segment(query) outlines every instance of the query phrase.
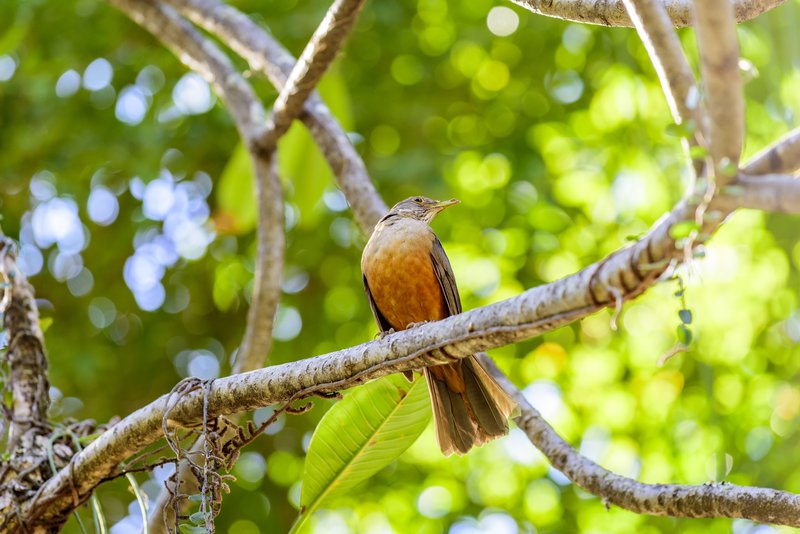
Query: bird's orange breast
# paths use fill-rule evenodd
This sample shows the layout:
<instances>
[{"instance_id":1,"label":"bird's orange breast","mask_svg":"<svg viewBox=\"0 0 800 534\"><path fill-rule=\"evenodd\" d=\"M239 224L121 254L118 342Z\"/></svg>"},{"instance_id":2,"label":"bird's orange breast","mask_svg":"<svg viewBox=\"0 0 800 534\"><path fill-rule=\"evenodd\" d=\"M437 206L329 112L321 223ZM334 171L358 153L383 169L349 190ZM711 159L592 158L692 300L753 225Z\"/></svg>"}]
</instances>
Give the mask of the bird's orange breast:
<instances>
[{"instance_id":1,"label":"bird's orange breast","mask_svg":"<svg viewBox=\"0 0 800 534\"><path fill-rule=\"evenodd\" d=\"M365 276L377 308L395 330L405 330L409 324L443 319L448 315L439 283L431 261L431 250L435 236L426 223L420 221L402 220L376 228L362 254L362 271Z\"/></svg>"}]
</instances>

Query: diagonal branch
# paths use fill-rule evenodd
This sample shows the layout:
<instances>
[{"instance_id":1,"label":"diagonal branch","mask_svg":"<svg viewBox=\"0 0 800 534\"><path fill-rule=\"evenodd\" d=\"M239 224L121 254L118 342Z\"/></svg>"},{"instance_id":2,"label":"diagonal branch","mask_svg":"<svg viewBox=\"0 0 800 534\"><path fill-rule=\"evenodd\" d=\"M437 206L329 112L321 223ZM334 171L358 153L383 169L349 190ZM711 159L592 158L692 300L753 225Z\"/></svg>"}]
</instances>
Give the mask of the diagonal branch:
<instances>
[{"instance_id":1,"label":"diagonal branch","mask_svg":"<svg viewBox=\"0 0 800 534\"><path fill-rule=\"evenodd\" d=\"M739 65L739 49L736 32L734 9L729 0L702 0L694 2L696 22L696 32L701 61L701 68L709 121L707 127L709 142L709 151L715 167L715 183L720 186L731 180L736 175L732 171L738 164L744 137L744 100Z\"/></svg>"},{"instance_id":2,"label":"diagonal branch","mask_svg":"<svg viewBox=\"0 0 800 534\"><path fill-rule=\"evenodd\" d=\"M335 0L306 46L274 103L271 127L262 140L262 146L273 147L277 141L288 129L294 119L300 115L310 94L312 93L338 52L356 21L365 0Z\"/></svg>"},{"instance_id":3,"label":"diagonal branch","mask_svg":"<svg viewBox=\"0 0 800 534\"><path fill-rule=\"evenodd\" d=\"M754 175L777 173L794 173L800 170L800 128L796 128L786 134L777 142L754 156L742 170L747 174Z\"/></svg>"},{"instance_id":4,"label":"diagonal branch","mask_svg":"<svg viewBox=\"0 0 800 534\"><path fill-rule=\"evenodd\" d=\"M46 433L48 427L47 412L50 403L47 373L47 362L42 331L39 325L39 317L32 287L17 266L13 241L0 236L0 319L7 338L7 351L5 356L9 369L9 375L5 381L11 388L11 411L6 415L10 417L7 452L11 453L20 448L27 453L34 453L36 435Z\"/></svg>"},{"instance_id":5,"label":"diagonal branch","mask_svg":"<svg viewBox=\"0 0 800 534\"><path fill-rule=\"evenodd\" d=\"M770 212L796 214L800 213L800 178L789 175L764 175L754 176L740 175L729 194L715 200L712 205L723 210L727 210L739 207L757 209Z\"/></svg>"},{"instance_id":6,"label":"diagonal branch","mask_svg":"<svg viewBox=\"0 0 800 534\"><path fill-rule=\"evenodd\" d=\"M740 486L725 482L717 484L689 485L671 484L648 484L610 472L582 455L557 434L525 397L496 366L493 361L484 355L481 359L501 384L519 403L522 413L515 421L520 429L524 431L531 441L548 459L552 465L578 486L595 495L601 496L606 506L614 505L636 513L677 517L706 518L716 517L745 518L750 520L796 526L800 526L800 495L767 488Z\"/></svg>"},{"instance_id":7,"label":"diagonal branch","mask_svg":"<svg viewBox=\"0 0 800 534\"><path fill-rule=\"evenodd\" d=\"M700 97L695 78L690 67L664 5L658 0L622 0L655 68L673 118L678 125L692 121L696 128L694 134L684 146L688 153L690 147L701 145L699 128L705 123L700 105ZM698 176L702 173L703 163L701 159L694 162L695 171Z\"/></svg>"},{"instance_id":8,"label":"diagonal branch","mask_svg":"<svg viewBox=\"0 0 800 534\"><path fill-rule=\"evenodd\" d=\"M217 36L248 62L252 70L262 72L279 91L285 86L295 61L291 54L287 51L265 31L244 14L234 8L216 0L166 0L200 26ZM388 209L376 191L363 162L346 134L316 93L312 92L305 105L304 112L300 117L321 149L336 177L338 184L348 201L360 226L368 235L376 222Z\"/></svg>"},{"instance_id":9,"label":"diagonal branch","mask_svg":"<svg viewBox=\"0 0 800 534\"><path fill-rule=\"evenodd\" d=\"M634 26L623 7L623 0L610 0L601 2L594 0L510 0L514 3L537 14L578 22L607 26ZM732 0L736 23L753 19L761 14L782 4L784 0ZM663 0L673 27L685 27L692 25L692 0Z\"/></svg>"}]
</instances>

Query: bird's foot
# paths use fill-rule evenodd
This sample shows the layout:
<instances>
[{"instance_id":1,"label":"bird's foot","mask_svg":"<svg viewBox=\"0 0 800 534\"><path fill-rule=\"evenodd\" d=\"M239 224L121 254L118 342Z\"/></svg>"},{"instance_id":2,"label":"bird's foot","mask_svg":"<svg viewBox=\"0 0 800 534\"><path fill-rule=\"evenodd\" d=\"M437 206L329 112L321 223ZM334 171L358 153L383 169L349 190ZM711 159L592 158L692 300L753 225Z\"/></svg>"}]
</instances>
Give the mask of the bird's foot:
<instances>
[{"instance_id":1,"label":"bird's foot","mask_svg":"<svg viewBox=\"0 0 800 534\"><path fill-rule=\"evenodd\" d=\"M394 329L395 328L391 328L387 331L380 331L376 333L375 338L382 340L387 336L396 332Z\"/></svg>"},{"instance_id":2,"label":"bird's foot","mask_svg":"<svg viewBox=\"0 0 800 534\"><path fill-rule=\"evenodd\" d=\"M420 322L415 322L409 323L406 327L406 329L410 329L418 327L428 323L432 321L422 321Z\"/></svg>"}]
</instances>

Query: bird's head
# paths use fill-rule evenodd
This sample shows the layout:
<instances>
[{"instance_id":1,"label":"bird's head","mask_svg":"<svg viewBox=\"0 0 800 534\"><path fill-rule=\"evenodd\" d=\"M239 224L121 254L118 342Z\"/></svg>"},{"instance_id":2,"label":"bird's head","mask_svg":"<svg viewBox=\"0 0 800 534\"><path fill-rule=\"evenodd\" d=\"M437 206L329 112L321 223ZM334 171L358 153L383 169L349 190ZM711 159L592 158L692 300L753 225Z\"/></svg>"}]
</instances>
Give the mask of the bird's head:
<instances>
[{"instance_id":1,"label":"bird's head","mask_svg":"<svg viewBox=\"0 0 800 534\"><path fill-rule=\"evenodd\" d=\"M447 208L460 202L459 200L455 199L440 201L435 200L425 197L417 196L408 198L400 202L393 206L388 215L396 215L402 217L416 219L428 223L430 223L438 213Z\"/></svg>"}]
</instances>

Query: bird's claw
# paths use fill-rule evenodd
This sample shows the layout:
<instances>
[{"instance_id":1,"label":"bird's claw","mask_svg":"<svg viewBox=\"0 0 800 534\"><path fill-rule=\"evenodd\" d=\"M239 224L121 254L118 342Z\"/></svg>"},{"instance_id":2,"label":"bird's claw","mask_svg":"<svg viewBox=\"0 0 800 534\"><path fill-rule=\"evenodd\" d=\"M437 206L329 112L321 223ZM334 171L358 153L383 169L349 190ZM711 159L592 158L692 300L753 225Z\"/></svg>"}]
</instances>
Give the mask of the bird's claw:
<instances>
[{"instance_id":1,"label":"bird's claw","mask_svg":"<svg viewBox=\"0 0 800 534\"><path fill-rule=\"evenodd\" d=\"M375 337L381 340L382 340L387 336L396 332L394 328L391 328L387 331L380 331L376 333Z\"/></svg>"},{"instance_id":2,"label":"bird's claw","mask_svg":"<svg viewBox=\"0 0 800 534\"><path fill-rule=\"evenodd\" d=\"M431 321L423 321L419 322L415 322L409 323L406 327L406 329L410 329L415 328L421 326L430 322Z\"/></svg>"}]
</instances>

